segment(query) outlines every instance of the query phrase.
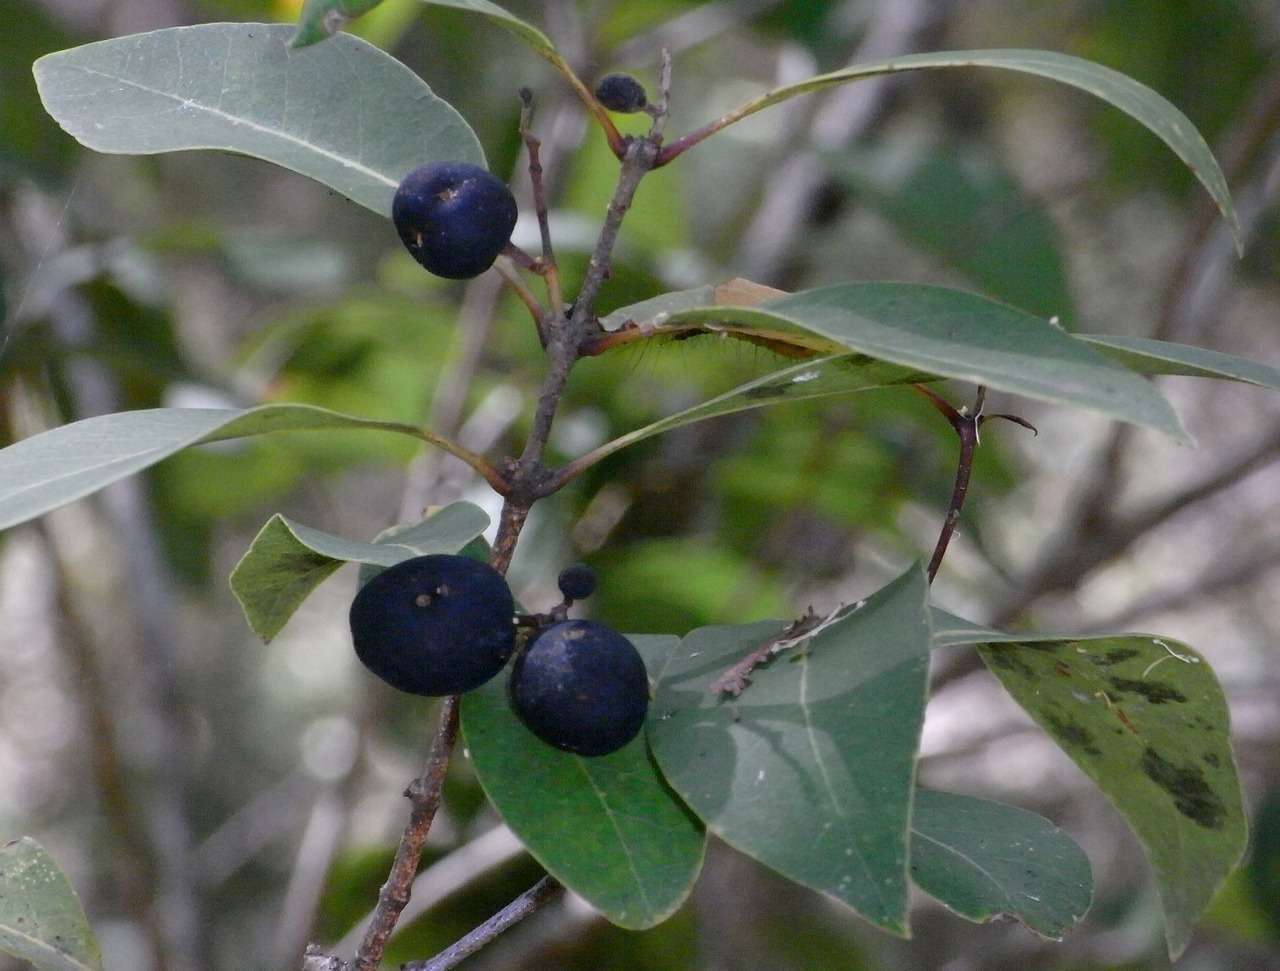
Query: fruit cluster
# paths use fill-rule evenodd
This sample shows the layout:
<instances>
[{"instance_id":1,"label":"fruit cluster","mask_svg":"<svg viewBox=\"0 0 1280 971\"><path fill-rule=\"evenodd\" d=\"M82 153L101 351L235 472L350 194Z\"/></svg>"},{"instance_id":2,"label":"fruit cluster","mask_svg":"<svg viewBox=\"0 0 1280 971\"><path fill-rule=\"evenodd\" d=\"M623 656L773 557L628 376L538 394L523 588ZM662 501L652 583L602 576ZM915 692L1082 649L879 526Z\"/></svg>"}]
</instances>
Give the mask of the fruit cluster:
<instances>
[{"instance_id":1,"label":"fruit cluster","mask_svg":"<svg viewBox=\"0 0 1280 971\"><path fill-rule=\"evenodd\" d=\"M436 554L411 558L385 570L366 583L352 602L349 619L357 657L373 673L401 691L428 696L458 694L481 686L499 673L515 653L507 692L515 713L534 735L559 749L584 756L606 755L624 746L639 733L648 710L649 685L643 660L630 640L596 621L563 619L569 605L595 591L595 573L582 564L567 568L558 578L564 601L552 614L535 616L519 639L514 599L504 577L488 565L465 556Z\"/></svg>"}]
</instances>

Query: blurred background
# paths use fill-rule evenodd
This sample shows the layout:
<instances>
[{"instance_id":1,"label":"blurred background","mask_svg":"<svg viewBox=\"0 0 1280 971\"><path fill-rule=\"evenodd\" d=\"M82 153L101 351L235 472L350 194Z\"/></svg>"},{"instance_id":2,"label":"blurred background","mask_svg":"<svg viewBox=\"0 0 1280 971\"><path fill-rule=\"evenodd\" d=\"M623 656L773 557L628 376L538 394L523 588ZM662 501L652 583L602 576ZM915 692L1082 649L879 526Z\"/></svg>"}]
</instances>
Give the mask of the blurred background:
<instances>
[{"instance_id":1,"label":"blurred background","mask_svg":"<svg viewBox=\"0 0 1280 971\"><path fill-rule=\"evenodd\" d=\"M1280 364L1280 6L1246 0L786 0L511 3L510 9L544 26L587 79L623 68L653 87L660 47L674 52L673 133L689 129L767 88L856 61L947 47L1043 47L1093 58L1150 84L1184 110L1214 146L1237 197L1250 246L1239 262L1207 197L1170 151L1125 116L1069 88L999 72L933 72L869 81L790 102L729 129L645 181L624 230L601 312L660 292L740 276L789 290L861 278L947 283L993 295L1078 330L1165 337ZM459 497L498 508L467 467L389 436L299 433L184 452L147 473L0 537L0 838L33 835L68 869L113 970L294 968L308 939L336 946L370 910L406 816L402 788L419 768L434 721L432 701L393 695L354 662L346 621L356 571L329 579L269 647L254 638L225 577L272 512L358 540ZM0 0L0 285L6 309L0 343L0 444L85 416L132 408L297 401L430 426L494 457L519 448L542 367L526 311L487 274L465 286L429 277L402 250L389 223L303 178L255 160L205 153L123 159L84 152L42 113L29 70L38 55L95 39L199 21L294 19L294 0ZM1181 638L1207 655L1226 688L1254 835L1248 864L1224 888L1179 968L1280 968L1280 400L1252 387L1169 378L1161 384L1200 443L1196 451L1077 412L996 397L1041 430L989 425L960 531L934 588L937 603L974 620L1068 634L1128 628ZM584 559L602 576L589 612L626 632L683 632L698 625L785 616L862 597L931 549L954 476L954 435L920 397L900 389L787 405L694 425L620 453L538 508L511 571L518 597L535 608L553 604L558 568ZM1166 968L1155 890L1137 844L1105 800L964 651L937 654L921 772L926 784L1010 801L1053 818L1088 850L1098 886L1092 912L1063 944L1042 941L1013 922L975 928L921 897L910 942L895 939L714 842L695 896L671 921L645 934L617 931L572 897L541 912L465 966L509 969ZM352 28L402 58L463 113L528 210L517 132L519 85L535 89L557 244L573 292L617 167L566 87L541 60L486 20L405 0L388 0ZM415 897L387 964L432 955L532 883L540 873L487 807L464 758L456 758ZM556 425L552 448L560 460L779 365L766 350L694 340L581 362ZM535 247L536 224L523 219L516 240Z\"/></svg>"}]
</instances>

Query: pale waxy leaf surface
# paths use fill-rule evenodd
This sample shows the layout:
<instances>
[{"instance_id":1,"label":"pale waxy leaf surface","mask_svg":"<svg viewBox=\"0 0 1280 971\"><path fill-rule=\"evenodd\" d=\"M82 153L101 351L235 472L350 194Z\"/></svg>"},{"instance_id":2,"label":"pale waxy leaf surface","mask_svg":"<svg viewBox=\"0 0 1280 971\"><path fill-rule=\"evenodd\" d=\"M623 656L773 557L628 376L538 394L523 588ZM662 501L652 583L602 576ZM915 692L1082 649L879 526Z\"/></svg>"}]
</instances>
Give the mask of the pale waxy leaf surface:
<instances>
[{"instance_id":1,"label":"pale waxy leaf surface","mask_svg":"<svg viewBox=\"0 0 1280 971\"><path fill-rule=\"evenodd\" d=\"M1211 196L1230 225L1239 250L1243 245L1242 233L1225 178L1207 143L1184 113L1151 88L1115 70L1081 58L1050 51L1023 49L997 49L936 52L905 55L885 61L851 66L769 91L731 113L734 121L795 96L869 77L912 70L980 67L1000 69L1043 77L1080 89L1121 110L1155 134L1185 163Z\"/></svg>"},{"instance_id":2,"label":"pale waxy leaf surface","mask_svg":"<svg viewBox=\"0 0 1280 971\"><path fill-rule=\"evenodd\" d=\"M142 470L189 446L274 432L337 429L368 429L393 432L421 439L424 434L414 426L355 417L312 406L280 404L246 409L146 409L87 418L37 434L0 450L0 529L27 521Z\"/></svg>"},{"instance_id":3,"label":"pale waxy leaf surface","mask_svg":"<svg viewBox=\"0 0 1280 971\"><path fill-rule=\"evenodd\" d=\"M0 951L30 963L38 971L102 971L100 952L78 897L67 878L47 851L35 840L25 837L0 846Z\"/></svg>"},{"instance_id":4,"label":"pale waxy leaf surface","mask_svg":"<svg viewBox=\"0 0 1280 971\"><path fill-rule=\"evenodd\" d=\"M1087 856L1069 836L1045 818L1031 812L989 800L918 788L912 815L911 872L913 882L958 915L978 923L1009 915L1044 937L1059 939L1088 911L1092 895L1092 872Z\"/></svg>"},{"instance_id":5,"label":"pale waxy leaf surface","mask_svg":"<svg viewBox=\"0 0 1280 971\"><path fill-rule=\"evenodd\" d=\"M367 42L342 33L328 43L300 50L289 49L291 26L245 23L170 28L88 44L41 57L33 67L44 107L64 129L89 148L106 153L147 154L193 149L223 150L264 159L315 179L381 215L389 216L396 187L412 168L434 161L459 161L485 166L484 154L475 135L460 115L402 63Z\"/></svg>"},{"instance_id":6,"label":"pale waxy leaf surface","mask_svg":"<svg viewBox=\"0 0 1280 971\"><path fill-rule=\"evenodd\" d=\"M672 325L690 321L722 320L764 328L787 326L807 329L865 355L942 377L954 378L1041 400L1087 408L1122 421L1153 428L1184 442L1190 441L1174 410L1149 381L1046 321L1012 307L969 293L936 286L888 283L838 285L800 292L748 308L710 308L676 312L668 322Z\"/></svg>"},{"instance_id":7,"label":"pale waxy leaf surface","mask_svg":"<svg viewBox=\"0 0 1280 971\"><path fill-rule=\"evenodd\" d=\"M1229 736L1229 716L1223 693L1209 665L1192 649L1172 639L1135 634L1070 639L1030 638L993 643L978 630L969 634L987 665L1013 697L1104 792L1138 835L1152 865L1165 916L1167 942L1172 957L1183 953L1195 925L1228 874L1239 863L1247 844L1247 824ZM952 627L951 643L959 643L958 628Z\"/></svg>"},{"instance_id":8,"label":"pale waxy leaf surface","mask_svg":"<svg viewBox=\"0 0 1280 971\"><path fill-rule=\"evenodd\" d=\"M379 538L372 543L352 541L299 524L278 513L266 523L230 575L230 585L252 629L267 642L277 635L300 605L320 583L348 561L386 568L413 557L438 553L455 554L482 533L489 524L489 517L478 507L463 501L440 509L421 523L397 529L392 540Z\"/></svg>"},{"instance_id":9,"label":"pale waxy leaf surface","mask_svg":"<svg viewBox=\"0 0 1280 971\"><path fill-rule=\"evenodd\" d=\"M834 623L753 671L751 684L736 698L709 690L713 681L736 662L783 632L781 622L703 628L690 633L671 654L660 677L648 724L650 745L666 779L709 830L734 847L790 879L838 899L880 927L905 934L908 896L908 838L915 769L924 704L930 637L925 578L918 565L864 602L843 609Z\"/></svg>"},{"instance_id":10,"label":"pale waxy leaf surface","mask_svg":"<svg viewBox=\"0 0 1280 971\"><path fill-rule=\"evenodd\" d=\"M705 840L703 828L668 788L650 758L643 733L619 751L601 757L585 758L557 750L533 736L510 710L504 674L463 696L461 710L464 741L482 787L505 821L547 872L588 901L614 924L631 929L649 928L671 915L689 895L701 867ZM676 637L628 635L650 666L679 643Z\"/></svg>"}]
</instances>

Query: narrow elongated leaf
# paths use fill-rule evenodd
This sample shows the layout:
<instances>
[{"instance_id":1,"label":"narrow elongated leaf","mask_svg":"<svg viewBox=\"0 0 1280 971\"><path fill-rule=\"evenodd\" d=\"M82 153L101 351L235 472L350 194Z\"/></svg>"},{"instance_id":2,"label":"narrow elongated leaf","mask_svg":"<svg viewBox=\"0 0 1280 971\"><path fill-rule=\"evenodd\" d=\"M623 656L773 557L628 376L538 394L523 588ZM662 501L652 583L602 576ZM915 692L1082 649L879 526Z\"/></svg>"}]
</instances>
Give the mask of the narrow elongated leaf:
<instances>
[{"instance_id":1,"label":"narrow elongated leaf","mask_svg":"<svg viewBox=\"0 0 1280 971\"><path fill-rule=\"evenodd\" d=\"M912 820L911 875L916 884L957 914L975 922L985 922L1004 915L1013 916L1041 936L1059 940L1087 911L1092 897L1092 872L1087 856L1071 838L1046 819L1034 813L993 801L917 788Z\"/></svg>"},{"instance_id":2,"label":"narrow elongated leaf","mask_svg":"<svg viewBox=\"0 0 1280 971\"><path fill-rule=\"evenodd\" d=\"M587 900L615 924L636 930L659 923L677 909L691 890L701 866L704 844L704 830L667 787L651 761L642 735L612 755L587 759L551 748L530 733L510 710L504 677L462 697L462 728L480 783L493 804L535 858L556 878ZM675 647L677 638L630 636L648 663Z\"/></svg>"},{"instance_id":3,"label":"narrow elongated leaf","mask_svg":"<svg viewBox=\"0 0 1280 971\"><path fill-rule=\"evenodd\" d=\"M98 947L74 889L51 856L33 839L25 837L0 846L0 951L28 962L38 971L101 971L101 959Z\"/></svg>"},{"instance_id":4,"label":"narrow elongated leaf","mask_svg":"<svg viewBox=\"0 0 1280 971\"><path fill-rule=\"evenodd\" d=\"M351 19L358 17L379 5L383 0L306 0L302 7L295 32L289 43L292 48L301 48L321 41L335 33Z\"/></svg>"},{"instance_id":5,"label":"narrow elongated leaf","mask_svg":"<svg viewBox=\"0 0 1280 971\"><path fill-rule=\"evenodd\" d=\"M1247 830L1238 778L1229 741L1228 712L1222 692L1208 664L1190 648L1174 640L1134 634L1078 639L1027 639L1006 643L986 643L979 632L972 632L984 661L1014 698L1105 793L1139 836L1153 867L1164 912L1169 952L1175 958L1185 949L1194 926L1229 872L1239 863L1247 843Z\"/></svg>"},{"instance_id":6,"label":"narrow elongated leaf","mask_svg":"<svg viewBox=\"0 0 1280 971\"><path fill-rule=\"evenodd\" d=\"M487 529L489 518L479 507L460 501L437 511L424 521L396 532L393 539L365 543L349 540L306 527L277 513L267 522L230 575L230 585L252 629L267 642L277 635L300 605L320 583L348 561L387 567L413 557L437 553L455 554Z\"/></svg>"},{"instance_id":7,"label":"narrow elongated leaf","mask_svg":"<svg viewBox=\"0 0 1280 971\"><path fill-rule=\"evenodd\" d=\"M324 45L301 51L289 50L289 25L209 24L166 29L94 43L40 57L33 67L44 106L63 128L88 148L107 153L148 154L188 149L224 150L262 158L315 179L380 214L389 216L393 194L407 172L431 161L463 161L484 166L485 158L476 136L459 114L398 60L362 40L343 33Z\"/></svg>"},{"instance_id":8,"label":"narrow elongated leaf","mask_svg":"<svg viewBox=\"0 0 1280 971\"><path fill-rule=\"evenodd\" d=\"M926 380L932 377L920 371L872 359L860 354L847 355L818 359L766 374L699 405L642 427L608 442L570 464L569 469L575 472L592 465L616 451L670 430L711 418L779 403L802 400Z\"/></svg>"},{"instance_id":9,"label":"narrow elongated leaf","mask_svg":"<svg viewBox=\"0 0 1280 971\"><path fill-rule=\"evenodd\" d=\"M848 67L769 91L731 113L728 120L735 121L800 94L869 77L911 70L972 67L996 68L1044 77L1088 92L1131 116L1161 139L1185 163L1209 193L1228 222L1240 250L1244 243L1225 177L1206 142L1188 118L1170 102L1149 87L1117 71L1077 57L1049 51L1014 49L998 49L922 53L902 56L886 61Z\"/></svg>"},{"instance_id":10,"label":"narrow elongated leaf","mask_svg":"<svg viewBox=\"0 0 1280 971\"><path fill-rule=\"evenodd\" d=\"M1085 407L1123 421L1154 428L1184 442L1189 440L1172 408L1151 383L1088 345L1035 316L973 294L935 286L889 283L836 285L797 293L750 308L706 308L673 313L669 326L688 321L722 320L764 328L789 326L807 329L871 357L943 377L951 377L1042 400Z\"/></svg>"},{"instance_id":11,"label":"narrow elongated leaf","mask_svg":"<svg viewBox=\"0 0 1280 971\"><path fill-rule=\"evenodd\" d=\"M906 933L908 832L930 644L925 578L918 565L869 599L845 610L828 627L786 650L751 674L752 681L737 698L711 690L712 683L729 667L781 635L785 626L777 622L698 629L684 638L661 673L648 727L651 748L664 776L709 830L743 852L789 878L842 901L879 926L898 933Z\"/></svg>"},{"instance_id":12,"label":"narrow elongated leaf","mask_svg":"<svg viewBox=\"0 0 1280 971\"><path fill-rule=\"evenodd\" d=\"M282 431L365 428L424 438L424 433L413 426L354 417L315 407L299 405L268 405L245 410L223 409L150 409L93 417L43 432L0 450L0 529L29 520L146 468L184 448L205 443Z\"/></svg>"},{"instance_id":13,"label":"narrow elongated leaf","mask_svg":"<svg viewBox=\"0 0 1280 971\"><path fill-rule=\"evenodd\" d=\"M1198 347L1156 340L1147 338L1092 334L1079 336L1130 368L1147 374L1178 375L1226 379L1247 383L1274 390L1280 390L1280 369L1241 357Z\"/></svg>"}]
</instances>

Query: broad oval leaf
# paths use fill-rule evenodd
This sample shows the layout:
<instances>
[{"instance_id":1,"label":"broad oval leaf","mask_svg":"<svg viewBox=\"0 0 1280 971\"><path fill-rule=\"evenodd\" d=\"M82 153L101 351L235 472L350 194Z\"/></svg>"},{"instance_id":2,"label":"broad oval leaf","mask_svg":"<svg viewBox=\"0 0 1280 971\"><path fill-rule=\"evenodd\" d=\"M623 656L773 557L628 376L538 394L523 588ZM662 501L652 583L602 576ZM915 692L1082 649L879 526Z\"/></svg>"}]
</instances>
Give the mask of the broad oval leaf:
<instances>
[{"instance_id":1,"label":"broad oval leaf","mask_svg":"<svg viewBox=\"0 0 1280 971\"><path fill-rule=\"evenodd\" d=\"M1060 939L1088 910L1092 895L1092 872L1087 856L1069 836L1046 819L1034 813L993 801L917 788L912 819L911 876L917 885L959 916L982 923L1008 914L1045 938Z\"/></svg>"},{"instance_id":2,"label":"broad oval leaf","mask_svg":"<svg viewBox=\"0 0 1280 971\"><path fill-rule=\"evenodd\" d=\"M305 0L299 15L295 32L290 41L291 48L300 48L322 41L334 34L351 19L358 17L379 5L384 0Z\"/></svg>"},{"instance_id":3,"label":"broad oval leaf","mask_svg":"<svg viewBox=\"0 0 1280 971\"><path fill-rule=\"evenodd\" d=\"M363 40L343 33L326 44L300 51L289 49L290 26L257 24L210 24L166 29L93 43L47 55L35 62L34 70L43 105L61 126L88 148L107 153L146 154L192 149L224 150L262 158L315 179L374 211L389 216L394 192L404 176L416 166L433 161L462 161L484 166L484 154L474 133L458 113L403 64Z\"/></svg>"},{"instance_id":4,"label":"broad oval leaf","mask_svg":"<svg viewBox=\"0 0 1280 971\"><path fill-rule=\"evenodd\" d=\"M0 450L0 529L29 520L84 496L146 468L184 448L205 443L282 431L360 428L394 432L426 440L426 433L412 426L349 416L313 406L280 404L247 409L149 409L92 417L43 432Z\"/></svg>"},{"instance_id":5,"label":"broad oval leaf","mask_svg":"<svg viewBox=\"0 0 1280 971\"><path fill-rule=\"evenodd\" d=\"M483 789L504 820L547 871L602 912L613 923L632 930L650 927L669 917L688 896L700 870L705 842L703 829L667 787L654 766L642 735L608 757L584 758L556 750L533 736L511 711L503 678L496 678L462 699L462 727L466 746ZM677 638L629 635L649 663L675 646Z\"/></svg>"},{"instance_id":6,"label":"broad oval leaf","mask_svg":"<svg viewBox=\"0 0 1280 971\"><path fill-rule=\"evenodd\" d=\"M683 426L715 417L776 404L928 380L932 377L920 371L876 360L860 354L847 354L807 362L764 375L701 404L671 415L612 440L575 460L566 467L565 474L571 477L617 451L646 439Z\"/></svg>"},{"instance_id":7,"label":"broad oval leaf","mask_svg":"<svg viewBox=\"0 0 1280 971\"><path fill-rule=\"evenodd\" d=\"M1118 108L1152 131L1184 162L1210 194L1230 226L1239 252L1243 247L1243 237L1226 180L1205 140L1187 117L1169 101L1149 87L1113 69L1077 57L1049 51L1020 49L995 49L921 53L901 56L887 61L847 67L767 92L727 115L724 123L731 123L784 100L819 89L879 75L923 69L987 67L1040 76L1081 89Z\"/></svg>"},{"instance_id":8,"label":"broad oval leaf","mask_svg":"<svg viewBox=\"0 0 1280 971\"><path fill-rule=\"evenodd\" d=\"M753 307L694 309L673 314L669 322L722 320L764 328L788 326L810 330L872 357L942 377L955 378L1046 401L1089 408L1119 420L1153 428L1184 442L1190 441L1174 410L1149 381L1046 321L1009 306L969 293L936 286L892 283L840 284L803 291Z\"/></svg>"},{"instance_id":9,"label":"broad oval leaf","mask_svg":"<svg viewBox=\"0 0 1280 971\"><path fill-rule=\"evenodd\" d=\"M345 539L301 525L278 513L264 525L230 575L230 585L252 629L267 642L277 635L312 590L348 561L387 567L416 556L440 553L455 554L487 529L490 517L475 505L460 501L437 511L422 522L397 531L392 539L365 543Z\"/></svg>"},{"instance_id":10,"label":"broad oval leaf","mask_svg":"<svg viewBox=\"0 0 1280 971\"><path fill-rule=\"evenodd\" d=\"M1163 375L1177 375L1224 379L1247 383L1274 390L1280 390L1280 369L1241 357L1198 347L1139 337L1088 334L1078 336L1121 363L1141 373Z\"/></svg>"},{"instance_id":11,"label":"broad oval leaf","mask_svg":"<svg viewBox=\"0 0 1280 971\"><path fill-rule=\"evenodd\" d=\"M786 650L751 674L752 682L735 698L711 690L712 681L745 656L779 638L785 627L777 622L697 629L671 654L660 677L648 727L650 744L664 776L709 830L739 850L789 878L838 899L874 923L895 933L906 934L909 818L926 683L930 638L924 575L918 565L867 600L842 611L830 626Z\"/></svg>"},{"instance_id":12,"label":"broad oval leaf","mask_svg":"<svg viewBox=\"0 0 1280 971\"><path fill-rule=\"evenodd\" d=\"M0 846L0 951L28 962L39 971L102 971L99 949L74 889L54 860L39 843L27 836Z\"/></svg>"},{"instance_id":13,"label":"broad oval leaf","mask_svg":"<svg viewBox=\"0 0 1280 971\"><path fill-rule=\"evenodd\" d=\"M1174 959L1185 949L1197 920L1246 849L1247 829L1238 777L1230 744L1228 712L1223 693L1209 665L1192 649L1172 639L1132 634L1077 639L1024 638L1015 642L989 643L977 629L969 634L987 665L1013 697L1104 792L1139 836L1153 868L1165 916L1167 944Z\"/></svg>"}]
</instances>

